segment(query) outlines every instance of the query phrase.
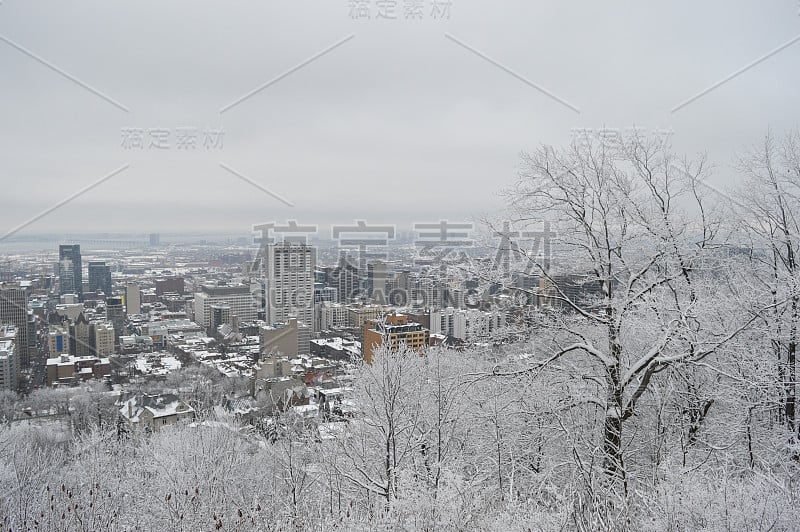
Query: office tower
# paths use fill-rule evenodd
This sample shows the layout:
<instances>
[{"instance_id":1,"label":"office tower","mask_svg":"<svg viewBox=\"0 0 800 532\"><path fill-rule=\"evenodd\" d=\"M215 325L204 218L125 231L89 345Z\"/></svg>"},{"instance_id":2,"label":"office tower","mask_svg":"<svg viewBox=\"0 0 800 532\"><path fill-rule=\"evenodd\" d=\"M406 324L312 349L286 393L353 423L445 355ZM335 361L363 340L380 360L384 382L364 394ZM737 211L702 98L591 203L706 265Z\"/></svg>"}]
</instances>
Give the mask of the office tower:
<instances>
[{"instance_id":1,"label":"office tower","mask_svg":"<svg viewBox=\"0 0 800 532\"><path fill-rule=\"evenodd\" d=\"M367 270L367 295L379 304L387 304L387 293L388 268L386 263L382 261L368 263Z\"/></svg>"},{"instance_id":2,"label":"office tower","mask_svg":"<svg viewBox=\"0 0 800 532\"><path fill-rule=\"evenodd\" d=\"M126 315L141 314L141 293L138 285L136 284L130 283L126 285L125 293Z\"/></svg>"},{"instance_id":3,"label":"office tower","mask_svg":"<svg viewBox=\"0 0 800 532\"><path fill-rule=\"evenodd\" d=\"M103 261L90 261L88 267L88 287L90 292L95 292L102 291L106 297L110 297L112 294L112 280L110 267Z\"/></svg>"},{"instance_id":4,"label":"office tower","mask_svg":"<svg viewBox=\"0 0 800 532\"><path fill-rule=\"evenodd\" d=\"M11 390L15 390L17 386L19 369L18 357L19 343L17 336L18 332L17 328L13 325L9 324L0 324L0 389Z\"/></svg>"},{"instance_id":5,"label":"office tower","mask_svg":"<svg viewBox=\"0 0 800 532\"><path fill-rule=\"evenodd\" d=\"M333 287L320 287L318 282L314 290L314 303L321 303L326 302L337 303L338 301L338 290Z\"/></svg>"},{"instance_id":6,"label":"office tower","mask_svg":"<svg viewBox=\"0 0 800 532\"><path fill-rule=\"evenodd\" d=\"M360 285L360 281L359 270L356 264L344 253L340 258L339 263L332 273L334 280L334 286L336 286L338 292L339 302L346 303L356 300L360 300L362 293Z\"/></svg>"},{"instance_id":7,"label":"office tower","mask_svg":"<svg viewBox=\"0 0 800 532\"><path fill-rule=\"evenodd\" d=\"M221 325L231 323L231 309L230 305L224 304L211 304L211 313L212 317L211 322L211 328L215 330Z\"/></svg>"},{"instance_id":8,"label":"office tower","mask_svg":"<svg viewBox=\"0 0 800 532\"><path fill-rule=\"evenodd\" d=\"M343 328L349 326L349 315L348 308L343 304L328 302L318 304L316 309L315 326L317 331L325 331L334 328Z\"/></svg>"},{"instance_id":9,"label":"office tower","mask_svg":"<svg viewBox=\"0 0 800 532\"><path fill-rule=\"evenodd\" d=\"M149 242L151 247L156 247L160 246L160 234L158 233L150 233L149 236Z\"/></svg>"},{"instance_id":10,"label":"office tower","mask_svg":"<svg viewBox=\"0 0 800 532\"><path fill-rule=\"evenodd\" d=\"M32 354L36 354L37 344L37 317L32 310L28 310L28 314L27 319L28 319L26 331L27 335L27 353Z\"/></svg>"},{"instance_id":11,"label":"office tower","mask_svg":"<svg viewBox=\"0 0 800 532\"><path fill-rule=\"evenodd\" d=\"M122 299L117 297L108 298L106 302L106 317L113 325L115 333L115 339L118 339L120 335L124 333L125 319L125 314L123 306Z\"/></svg>"},{"instance_id":12,"label":"office tower","mask_svg":"<svg viewBox=\"0 0 800 532\"><path fill-rule=\"evenodd\" d=\"M77 294L79 301L83 301L82 272L82 263L81 258L80 245L59 245L59 266L60 294Z\"/></svg>"},{"instance_id":13,"label":"office tower","mask_svg":"<svg viewBox=\"0 0 800 532\"><path fill-rule=\"evenodd\" d=\"M88 356L91 354L90 339L90 329L88 321L82 311L78 316L69 326L69 353L74 356Z\"/></svg>"},{"instance_id":14,"label":"office tower","mask_svg":"<svg viewBox=\"0 0 800 532\"><path fill-rule=\"evenodd\" d=\"M244 284L232 285L223 285L205 284L200 286L200 291L195 293L194 304L194 320L197 324L206 329L212 326L213 320L212 305L225 305L229 307L230 317L237 316L240 323L247 322L257 319L258 315L257 299L251 294L250 287Z\"/></svg>"},{"instance_id":15,"label":"office tower","mask_svg":"<svg viewBox=\"0 0 800 532\"><path fill-rule=\"evenodd\" d=\"M314 324L313 316L314 276L316 264L316 250L310 245L285 241L281 243L267 245L266 252L265 270L266 304L265 313L267 323L286 323L290 317L295 317L304 325L310 327Z\"/></svg>"},{"instance_id":16,"label":"office tower","mask_svg":"<svg viewBox=\"0 0 800 532\"><path fill-rule=\"evenodd\" d=\"M431 334L440 334L463 340L467 340L467 312L462 310L449 307L444 309L431 311L429 320Z\"/></svg>"},{"instance_id":17,"label":"office tower","mask_svg":"<svg viewBox=\"0 0 800 532\"><path fill-rule=\"evenodd\" d=\"M102 357L110 355L114 353L115 335L113 324L107 322L105 323L93 323L90 328L93 340L94 353L93 354L98 357Z\"/></svg>"},{"instance_id":18,"label":"office tower","mask_svg":"<svg viewBox=\"0 0 800 532\"><path fill-rule=\"evenodd\" d=\"M28 288L17 282L8 282L0 284L0 324L10 324L15 326L17 330L16 347L18 356L17 361L19 367L28 367L30 363L30 355L33 351L29 349L28 298Z\"/></svg>"}]
</instances>

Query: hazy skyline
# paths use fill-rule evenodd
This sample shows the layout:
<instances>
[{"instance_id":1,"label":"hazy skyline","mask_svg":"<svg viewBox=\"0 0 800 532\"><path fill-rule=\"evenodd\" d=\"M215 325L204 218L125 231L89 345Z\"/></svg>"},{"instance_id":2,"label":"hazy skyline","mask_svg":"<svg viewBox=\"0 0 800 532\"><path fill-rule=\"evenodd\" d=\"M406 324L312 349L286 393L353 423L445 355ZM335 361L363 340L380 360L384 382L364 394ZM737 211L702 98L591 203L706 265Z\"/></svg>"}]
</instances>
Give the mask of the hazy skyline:
<instances>
[{"instance_id":1,"label":"hazy skyline","mask_svg":"<svg viewBox=\"0 0 800 532\"><path fill-rule=\"evenodd\" d=\"M1 130L0 176L6 200L0 213L2 235L60 203L64 203L18 233L228 231L245 234L253 223L292 219L311 224L349 223L356 219L410 226L414 221L461 220L502 207L498 192L515 180L520 152L543 144L566 145L574 128L668 130L677 152L692 156L705 151L716 168L709 183L723 189L737 178L730 166L734 152L759 141L770 127L776 134L797 126L800 18L796 0L771 2L571 3L508 1L497 7L478 1L452 0L448 16L432 14L432 2L426 0L422 20L405 19L404 1L397 1L397 19L378 18L374 0L370 19L355 19L349 2L275 2L147 1L124 3L3 0L0 4ZM178 149L176 135L195 127L196 148ZM169 132L168 148L150 147L149 129ZM126 135L136 127L144 132L144 148L122 145ZM120 168L125 169L82 194L77 193ZM727 78L731 78L680 109L675 108Z\"/></svg>"}]
</instances>

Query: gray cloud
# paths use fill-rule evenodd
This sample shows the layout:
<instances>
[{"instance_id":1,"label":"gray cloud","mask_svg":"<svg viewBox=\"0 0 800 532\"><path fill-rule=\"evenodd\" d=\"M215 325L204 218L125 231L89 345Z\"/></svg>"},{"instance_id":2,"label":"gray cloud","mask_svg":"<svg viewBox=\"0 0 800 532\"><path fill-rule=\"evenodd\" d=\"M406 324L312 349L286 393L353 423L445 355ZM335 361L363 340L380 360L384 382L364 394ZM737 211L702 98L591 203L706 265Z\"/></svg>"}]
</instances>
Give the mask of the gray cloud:
<instances>
[{"instance_id":1,"label":"gray cloud","mask_svg":"<svg viewBox=\"0 0 800 532\"><path fill-rule=\"evenodd\" d=\"M790 46L676 112L670 109L800 34L797 2L573 2L504 1L496 6L474 0L453 0L450 20L394 20L350 20L347 1L104 1L6 0L0 7L0 34L131 109L127 113L0 41L0 147L0 176L6 201L0 213L0 231L5 232L126 163L132 167L32 224L25 232L116 230L145 231L217 230L247 232L251 224L271 219L326 223L363 218L406 224L415 220L455 219L502 206L495 193L515 178L518 151L569 141L572 127L671 128L676 149L688 153L708 152L718 169L711 182L722 187L737 180L727 165L735 151L758 140L770 126L777 132L797 126L800 43ZM127 150L121 146L123 128L179 128L225 128L223 149ZM579 115L445 37L446 32L580 108ZM351 34L356 37L220 115L223 107ZM222 161L295 204L292 209L221 169Z\"/></svg>"}]
</instances>

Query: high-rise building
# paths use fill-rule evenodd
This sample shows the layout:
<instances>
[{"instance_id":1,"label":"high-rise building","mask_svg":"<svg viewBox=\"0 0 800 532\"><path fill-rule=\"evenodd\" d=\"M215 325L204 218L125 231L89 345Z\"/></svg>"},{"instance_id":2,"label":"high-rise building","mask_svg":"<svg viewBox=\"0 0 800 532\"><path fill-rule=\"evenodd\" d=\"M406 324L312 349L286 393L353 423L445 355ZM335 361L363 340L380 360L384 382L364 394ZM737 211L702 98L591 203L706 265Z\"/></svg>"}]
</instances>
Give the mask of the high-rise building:
<instances>
[{"instance_id":1,"label":"high-rise building","mask_svg":"<svg viewBox=\"0 0 800 532\"><path fill-rule=\"evenodd\" d=\"M107 322L105 323L95 323L91 324L91 328L94 348L94 355L98 357L102 357L114 354L115 334L113 324Z\"/></svg>"},{"instance_id":2,"label":"high-rise building","mask_svg":"<svg viewBox=\"0 0 800 532\"><path fill-rule=\"evenodd\" d=\"M27 348L28 358L30 358L30 354L37 354L37 316L33 310L29 310L28 313L27 327L25 332L27 333Z\"/></svg>"},{"instance_id":3,"label":"high-rise building","mask_svg":"<svg viewBox=\"0 0 800 532\"><path fill-rule=\"evenodd\" d=\"M141 293L138 285L136 284L130 283L126 285L125 294L126 315L141 314Z\"/></svg>"},{"instance_id":4,"label":"high-rise building","mask_svg":"<svg viewBox=\"0 0 800 532\"><path fill-rule=\"evenodd\" d=\"M387 304L387 292L388 270L387 264L382 261L371 262L367 266L367 295L379 304Z\"/></svg>"},{"instance_id":5,"label":"high-rise building","mask_svg":"<svg viewBox=\"0 0 800 532\"><path fill-rule=\"evenodd\" d=\"M16 344L18 358L17 360L20 367L28 367L30 363L29 333L28 302L28 288L21 283L15 282L0 283L0 324L11 324L15 326L17 335Z\"/></svg>"},{"instance_id":6,"label":"high-rise building","mask_svg":"<svg viewBox=\"0 0 800 532\"><path fill-rule=\"evenodd\" d=\"M326 302L337 303L338 301L338 290L333 287L321 287L319 283L315 283L314 294L314 303L321 303Z\"/></svg>"},{"instance_id":7,"label":"high-rise building","mask_svg":"<svg viewBox=\"0 0 800 532\"><path fill-rule=\"evenodd\" d=\"M88 287L90 292L95 292L102 291L106 297L110 297L112 294L112 280L110 267L103 261L90 261L88 267Z\"/></svg>"},{"instance_id":8,"label":"high-rise building","mask_svg":"<svg viewBox=\"0 0 800 532\"><path fill-rule=\"evenodd\" d=\"M231 324L231 309L230 305L224 304L211 304L211 311L212 317L211 324L211 328L214 329L224 324Z\"/></svg>"},{"instance_id":9,"label":"high-rise building","mask_svg":"<svg viewBox=\"0 0 800 532\"><path fill-rule=\"evenodd\" d=\"M360 273L356 264L344 253L340 258L339 263L332 273L334 286L337 287L339 302L346 303L361 300L363 295L360 283Z\"/></svg>"},{"instance_id":10,"label":"high-rise building","mask_svg":"<svg viewBox=\"0 0 800 532\"><path fill-rule=\"evenodd\" d=\"M73 245L59 245L59 265L60 295L67 294L77 294L79 301L83 301L82 272L82 265L80 245L75 244Z\"/></svg>"},{"instance_id":11,"label":"high-rise building","mask_svg":"<svg viewBox=\"0 0 800 532\"><path fill-rule=\"evenodd\" d=\"M125 321L125 314L122 299L117 297L112 298L108 298L106 302L106 320L112 322L115 333L115 338L118 339L120 335L122 335L124 331Z\"/></svg>"},{"instance_id":12,"label":"high-rise building","mask_svg":"<svg viewBox=\"0 0 800 532\"><path fill-rule=\"evenodd\" d=\"M78 316L69 326L69 353L74 356L88 356L91 354L90 339L90 330L89 323L82 311Z\"/></svg>"},{"instance_id":13,"label":"high-rise building","mask_svg":"<svg viewBox=\"0 0 800 532\"><path fill-rule=\"evenodd\" d=\"M267 245L264 268L266 298L265 314L267 323L286 323L290 317L296 317L304 326L313 327L314 274L316 266L316 250L311 246L301 243L285 241L281 243Z\"/></svg>"},{"instance_id":14,"label":"high-rise building","mask_svg":"<svg viewBox=\"0 0 800 532\"><path fill-rule=\"evenodd\" d=\"M203 328L211 327L213 319L212 305L225 305L230 307L230 318L236 315L241 323L255 320L258 316L257 300L251 293L249 285L223 285L205 284L200 286L200 291L195 293L194 304L194 321Z\"/></svg>"},{"instance_id":15,"label":"high-rise building","mask_svg":"<svg viewBox=\"0 0 800 532\"><path fill-rule=\"evenodd\" d=\"M149 236L149 242L151 247L156 247L160 246L160 234L158 233L150 233Z\"/></svg>"},{"instance_id":16,"label":"high-rise building","mask_svg":"<svg viewBox=\"0 0 800 532\"><path fill-rule=\"evenodd\" d=\"M328 302L324 302L317 305L316 324L316 330L321 331L325 331L334 328L343 328L349 326L349 309L343 304Z\"/></svg>"},{"instance_id":17,"label":"high-rise building","mask_svg":"<svg viewBox=\"0 0 800 532\"><path fill-rule=\"evenodd\" d=\"M18 356L19 342L17 337L18 333L18 329L13 325L9 324L0 325L0 389L15 390L17 386L19 370Z\"/></svg>"},{"instance_id":18,"label":"high-rise building","mask_svg":"<svg viewBox=\"0 0 800 532\"><path fill-rule=\"evenodd\" d=\"M459 310L450 307L440 310L432 310L430 314L430 328L431 334L440 334L463 340L467 340L467 311Z\"/></svg>"}]
</instances>

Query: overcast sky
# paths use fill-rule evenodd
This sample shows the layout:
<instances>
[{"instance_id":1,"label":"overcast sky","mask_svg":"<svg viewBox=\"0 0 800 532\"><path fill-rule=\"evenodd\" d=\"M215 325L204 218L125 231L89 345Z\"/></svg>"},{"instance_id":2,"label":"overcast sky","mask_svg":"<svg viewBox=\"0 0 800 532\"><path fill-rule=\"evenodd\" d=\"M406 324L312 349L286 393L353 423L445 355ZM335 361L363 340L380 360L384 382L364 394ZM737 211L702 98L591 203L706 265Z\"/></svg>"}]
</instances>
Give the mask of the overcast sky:
<instances>
[{"instance_id":1,"label":"overcast sky","mask_svg":"<svg viewBox=\"0 0 800 532\"><path fill-rule=\"evenodd\" d=\"M724 188L736 178L729 167L734 152L759 140L769 128L778 133L797 126L800 119L800 42L791 44L676 111L675 107L800 36L800 5L797 0L749 1L585 2L452 0L448 13L436 12L432 0L423 1L422 18L406 18L406 0L397 1L396 19L378 18L379 0L364 1L372 17L359 19L347 0L135 0L0 0L0 179L3 183L0 233L5 233L122 167L130 166L25 227L21 233L124 231L128 232L231 231L246 234L254 223L295 219L302 223L349 223L355 219L404 225L417 221L460 220L501 207L498 191L515 179L520 152L545 144L568 144L573 128L671 130L675 149L690 155L706 151L716 167L711 183ZM143 148L130 147L131 129L142 129ZM195 135L196 148L177 149L178 140L188 141Z\"/></svg>"}]
</instances>

